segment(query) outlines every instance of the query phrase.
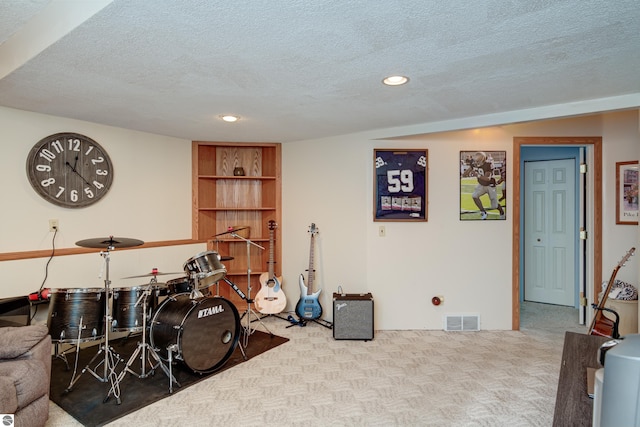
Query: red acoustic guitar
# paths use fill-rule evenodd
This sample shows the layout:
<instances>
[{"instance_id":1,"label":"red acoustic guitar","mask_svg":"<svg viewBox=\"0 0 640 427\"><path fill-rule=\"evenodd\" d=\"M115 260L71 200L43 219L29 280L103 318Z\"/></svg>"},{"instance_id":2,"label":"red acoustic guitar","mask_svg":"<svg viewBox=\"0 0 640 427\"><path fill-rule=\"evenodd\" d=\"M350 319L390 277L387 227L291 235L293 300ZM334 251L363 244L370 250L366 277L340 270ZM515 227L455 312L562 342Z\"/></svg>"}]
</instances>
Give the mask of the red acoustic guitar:
<instances>
[{"instance_id":1,"label":"red acoustic guitar","mask_svg":"<svg viewBox=\"0 0 640 427\"><path fill-rule=\"evenodd\" d=\"M590 335L597 335L616 339L619 338L618 330L619 316L615 311L604 307L606 303L608 296L615 281L615 278L620 268L625 265L628 260L635 252L635 247L632 247L621 260L614 269L602 298L599 304L592 304L592 307L596 310L588 333ZM613 320L604 315L604 311L610 312L615 316L615 320Z\"/></svg>"}]
</instances>

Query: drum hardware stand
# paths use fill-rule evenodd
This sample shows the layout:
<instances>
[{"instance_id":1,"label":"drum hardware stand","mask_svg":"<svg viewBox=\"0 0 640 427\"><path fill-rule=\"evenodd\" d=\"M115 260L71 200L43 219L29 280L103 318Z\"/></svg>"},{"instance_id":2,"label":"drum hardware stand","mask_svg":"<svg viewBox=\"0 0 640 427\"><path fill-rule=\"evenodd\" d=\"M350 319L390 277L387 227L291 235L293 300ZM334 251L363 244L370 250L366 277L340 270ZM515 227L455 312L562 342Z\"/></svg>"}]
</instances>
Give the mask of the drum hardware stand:
<instances>
[{"instance_id":1,"label":"drum hardware stand","mask_svg":"<svg viewBox=\"0 0 640 427\"><path fill-rule=\"evenodd\" d=\"M167 374L167 369L164 365L161 365L163 369L169 378L169 393L172 394L173 392L173 383L175 382L178 387L182 387L175 378L172 373L173 359L173 352L178 350L177 344L173 344L167 347L168 355L168 364L169 366Z\"/></svg>"},{"instance_id":2,"label":"drum hardware stand","mask_svg":"<svg viewBox=\"0 0 640 427\"><path fill-rule=\"evenodd\" d=\"M205 277L204 273L191 273L191 278L193 279L194 283L192 291L190 293L190 299L195 299L204 297L203 293L199 290L199 279Z\"/></svg>"},{"instance_id":3,"label":"drum hardware stand","mask_svg":"<svg viewBox=\"0 0 640 427\"><path fill-rule=\"evenodd\" d=\"M118 376L115 384L111 388L104 401L105 403L113 393L115 395L116 388L128 372L138 378L145 378L154 373L156 368L160 366L171 381L175 382L179 385L171 373L164 365L154 349L147 342L147 337L146 333L147 329L148 302L148 298L152 291L152 287L158 281L153 276L148 286L135 303L134 307L137 307L142 301L143 307L143 319L142 342L138 342L137 348L130 357L125 366ZM142 353L140 357L141 365L141 374L137 373L130 368L133 364L140 353ZM151 369L147 372L147 362L151 365ZM152 357L157 363L154 365L151 359Z\"/></svg>"},{"instance_id":4,"label":"drum hardware stand","mask_svg":"<svg viewBox=\"0 0 640 427\"><path fill-rule=\"evenodd\" d=\"M114 246L108 245L105 251L101 251L100 254L104 259L104 263L106 274L104 282L105 286L105 320L104 324L105 332L105 338L98 351L77 377L73 378L65 392L71 391L73 386L85 372L89 371L95 378L101 382L111 382L111 387L117 399L117 404L121 403L119 396L120 392L115 369L118 363L122 360L109 344L109 333L112 317L109 310L110 282L109 273L110 251L116 248ZM104 351L104 358L93 369L89 367ZM95 371L102 363L104 370L103 376L99 376Z\"/></svg>"},{"instance_id":5,"label":"drum hardware stand","mask_svg":"<svg viewBox=\"0 0 640 427\"><path fill-rule=\"evenodd\" d=\"M251 315L253 315L256 319L270 335L274 335L266 326L258 315L252 310L251 305L254 301L251 297L251 261L250 246L253 245L260 249L264 250L265 248L239 235L235 231L230 233L232 237L237 238L246 242L247 254L247 294L246 298L247 304L247 308L241 317L241 321L246 315L246 326L243 326L244 333L243 338L243 342L244 348L248 346L249 337L256 329L252 327Z\"/></svg>"},{"instance_id":6,"label":"drum hardware stand","mask_svg":"<svg viewBox=\"0 0 640 427\"><path fill-rule=\"evenodd\" d=\"M56 342L54 346L54 358L56 358L62 360L65 364L67 372L69 369L70 371L70 366L67 359L66 354L77 348L75 347L77 346L73 346L61 352L59 350L62 343L58 342ZM82 322L82 318L81 316L81 320Z\"/></svg>"},{"instance_id":7,"label":"drum hardware stand","mask_svg":"<svg viewBox=\"0 0 640 427\"><path fill-rule=\"evenodd\" d=\"M247 300L247 296L243 293L241 289L236 286L235 284L225 277L221 280L223 280L232 287L232 288L243 300ZM242 354L244 361L248 360L248 359L245 352L243 343L239 343L238 347L239 347ZM218 285L218 282L216 282L216 285Z\"/></svg>"}]
</instances>

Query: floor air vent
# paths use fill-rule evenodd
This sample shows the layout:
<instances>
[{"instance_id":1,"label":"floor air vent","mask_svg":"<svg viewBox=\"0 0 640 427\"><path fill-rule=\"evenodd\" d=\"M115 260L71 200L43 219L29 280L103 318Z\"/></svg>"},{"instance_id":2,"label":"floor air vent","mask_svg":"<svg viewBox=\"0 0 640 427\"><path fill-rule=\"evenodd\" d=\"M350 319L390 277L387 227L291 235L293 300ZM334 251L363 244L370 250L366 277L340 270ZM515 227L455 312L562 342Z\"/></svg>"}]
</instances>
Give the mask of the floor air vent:
<instances>
[{"instance_id":1,"label":"floor air vent","mask_svg":"<svg viewBox=\"0 0 640 427\"><path fill-rule=\"evenodd\" d=\"M480 331L480 324L479 315L445 315L445 326L444 331Z\"/></svg>"}]
</instances>

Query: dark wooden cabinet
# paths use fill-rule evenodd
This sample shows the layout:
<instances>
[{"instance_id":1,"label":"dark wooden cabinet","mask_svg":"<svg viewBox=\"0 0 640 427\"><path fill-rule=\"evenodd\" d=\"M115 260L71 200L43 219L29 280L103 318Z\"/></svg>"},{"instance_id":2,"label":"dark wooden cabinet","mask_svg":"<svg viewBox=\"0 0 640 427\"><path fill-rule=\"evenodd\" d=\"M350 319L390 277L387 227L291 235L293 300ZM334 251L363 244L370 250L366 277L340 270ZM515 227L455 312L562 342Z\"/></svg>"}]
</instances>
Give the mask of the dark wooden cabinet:
<instances>
[{"instance_id":1,"label":"dark wooden cabinet","mask_svg":"<svg viewBox=\"0 0 640 427\"><path fill-rule=\"evenodd\" d=\"M553 424L554 427L574 426L592 426L593 399L588 396L587 385L587 367L600 368L597 358L597 353L600 346L611 338L570 332L566 332L563 349L557 393Z\"/></svg>"}]
</instances>

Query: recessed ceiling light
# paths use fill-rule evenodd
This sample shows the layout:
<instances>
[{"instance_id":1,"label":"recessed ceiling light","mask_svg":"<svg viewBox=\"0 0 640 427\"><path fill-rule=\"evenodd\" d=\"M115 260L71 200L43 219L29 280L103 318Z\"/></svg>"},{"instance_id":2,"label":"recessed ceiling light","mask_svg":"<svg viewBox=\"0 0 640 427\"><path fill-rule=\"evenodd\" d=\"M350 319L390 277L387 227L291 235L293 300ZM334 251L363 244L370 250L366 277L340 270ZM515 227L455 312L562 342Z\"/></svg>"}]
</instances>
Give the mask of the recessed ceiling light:
<instances>
[{"instance_id":1,"label":"recessed ceiling light","mask_svg":"<svg viewBox=\"0 0 640 427\"><path fill-rule=\"evenodd\" d=\"M394 76L389 76L383 79L382 81L385 85L394 86L402 85L408 82L409 78L405 76L397 75L392 75Z\"/></svg>"},{"instance_id":2,"label":"recessed ceiling light","mask_svg":"<svg viewBox=\"0 0 640 427\"><path fill-rule=\"evenodd\" d=\"M231 115L224 115L220 116L223 121L232 123L238 121L240 117L239 116Z\"/></svg>"}]
</instances>

